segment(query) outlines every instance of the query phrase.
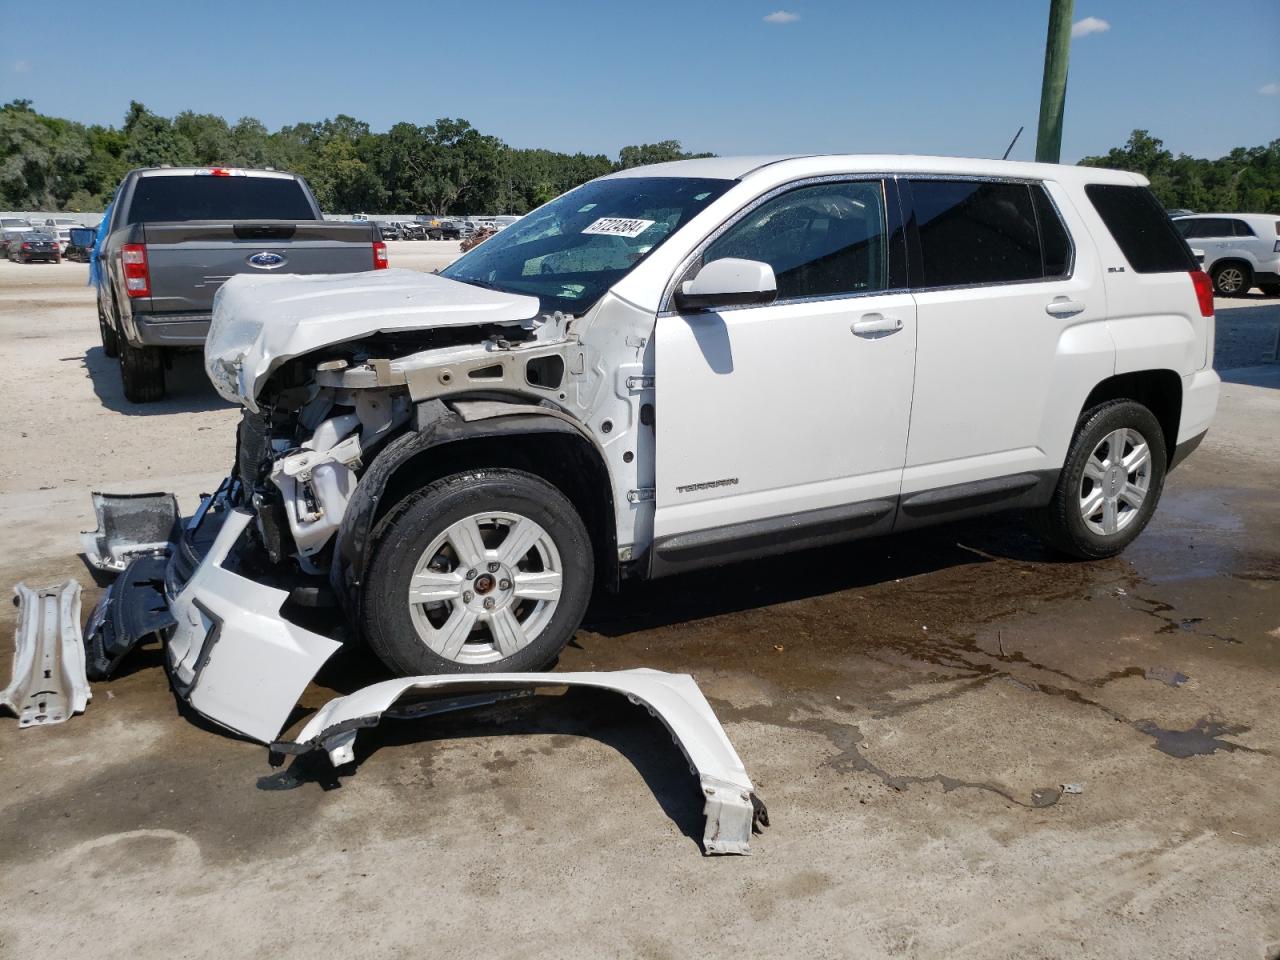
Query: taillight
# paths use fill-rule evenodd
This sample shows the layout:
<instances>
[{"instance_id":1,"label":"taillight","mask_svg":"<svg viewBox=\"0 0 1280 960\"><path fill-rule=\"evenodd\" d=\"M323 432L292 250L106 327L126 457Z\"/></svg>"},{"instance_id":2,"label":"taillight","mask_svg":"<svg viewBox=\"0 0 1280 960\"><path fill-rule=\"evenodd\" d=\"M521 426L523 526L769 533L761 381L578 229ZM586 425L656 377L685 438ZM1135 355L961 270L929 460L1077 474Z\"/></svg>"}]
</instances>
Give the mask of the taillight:
<instances>
[{"instance_id":1,"label":"taillight","mask_svg":"<svg viewBox=\"0 0 1280 960\"><path fill-rule=\"evenodd\" d=\"M121 260L125 281L127 294L131 297L147 297L151 295L148 265L145 247L143 244L124 244L121 249Z\"/></svg>"},{"instance_id":2,"label":"taillight","mask_svg":"<svg viewBox=\"0 0 1280 960\"><path fill-rule=\"evenodd\" d=\"M22 242L21 247L22 250L30 250L32 245L28 242Z\"/></svg>"},{"instance_id":3,"label":"taillight","mask_svg":"<svg viewBox=\"0 0 1280 960\"><path fill-rule=\"evenodd\" d=\"M1202 317L1214 317L1214 294L1212 280L1204 271L1190 271Z\"/></svg>"},{"instance_id":4,"label":"taillight","mask_svg":"<svg viewBox=\"0 0 1280 960\"><path fill-rule=\"evenodd\" d=\"M383 269L387 268L389 263L387 249L385 242L376 240L373 244L373 269Z\"/></svg>"}]
</instances>

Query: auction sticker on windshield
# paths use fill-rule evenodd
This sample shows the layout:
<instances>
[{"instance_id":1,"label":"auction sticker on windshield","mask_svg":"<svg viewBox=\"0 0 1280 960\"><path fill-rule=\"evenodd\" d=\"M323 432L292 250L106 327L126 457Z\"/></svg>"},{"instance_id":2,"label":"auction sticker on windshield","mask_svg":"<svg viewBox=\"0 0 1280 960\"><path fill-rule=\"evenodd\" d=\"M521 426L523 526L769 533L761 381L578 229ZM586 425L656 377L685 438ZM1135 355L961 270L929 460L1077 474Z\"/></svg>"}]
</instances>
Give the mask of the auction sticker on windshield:
<instances>
[{"instance_id":1,"label":"auction sticker on windshield","mask_svg":"<svg viewBox=\"0 0 1280 960\"><path fill-rule=\"evenodd\" d=\"M582 234L597 235L606 235L633 238L637 237L654 224L653 220L621 218L600 218L582 230Z\"/></svg>"}]
</instances>

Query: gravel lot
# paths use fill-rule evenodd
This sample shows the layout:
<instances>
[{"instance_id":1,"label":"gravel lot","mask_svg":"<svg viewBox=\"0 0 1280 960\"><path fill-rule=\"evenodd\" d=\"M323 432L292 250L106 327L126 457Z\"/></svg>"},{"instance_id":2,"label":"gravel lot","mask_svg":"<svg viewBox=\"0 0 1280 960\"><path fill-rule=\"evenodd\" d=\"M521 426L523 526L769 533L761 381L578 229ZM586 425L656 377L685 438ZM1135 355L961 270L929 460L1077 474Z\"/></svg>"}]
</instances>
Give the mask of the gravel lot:
<instances>
[{"instance_id":1,"label":"gravel lot","mask_svg":"<svg viewBox=\"0 0 1280 960\"><path fill-rule=\"evenodd\" d=\"M289 790L259 790L267 752L179 714L153 650L110 683L97 684L87 713L61 726L24 731L0 718L0 955L183 957L436 954L453 957L639 956L1262 958L1280 956L1280 564L1280 365L1265 366L1280 328L1280 302L1219 301L1217 364L1226 378L1218 421L1202 448L1172 476L1153 525L1120 560L1075 564L1051 560L1014 519L991 519L628 588L619 598L599 597L561 669L649 667L693 672L712 701L774 816L751 858L702 859L697 791L662 729L642 711L606 695L548 695L459 716L386 726L361 736L356 771ZM85 265L0 265L0 337L8 380L0 423L0 583L80 578L87 611L100 589L78 555L77 531L92 526L89 490L175 489L188 510L230 463L236 414L213 394L195 356L180 359L165 403L136 407L122 400L116 366L101 355ZM365 652L343 652L303 696L306 709L383 675ZM456 255L456 243L390 243L393 265L432 270ZM1078 781L1085 791L1038 808L1032 792ZM0 616L0 675L6 678L15 609Z\"/></svg>"}]
</instances>

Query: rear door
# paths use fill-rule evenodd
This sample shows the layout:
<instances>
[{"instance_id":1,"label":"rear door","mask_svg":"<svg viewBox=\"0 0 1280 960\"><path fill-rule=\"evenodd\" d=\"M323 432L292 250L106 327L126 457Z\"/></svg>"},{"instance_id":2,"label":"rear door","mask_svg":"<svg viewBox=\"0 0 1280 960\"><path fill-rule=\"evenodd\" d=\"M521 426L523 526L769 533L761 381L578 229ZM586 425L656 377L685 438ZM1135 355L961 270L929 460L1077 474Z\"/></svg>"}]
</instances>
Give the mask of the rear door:
<instances>
[{"instance_id":1,"label":"rear door","mask_svg":"<svg viewBox=\"0 0 1280 960\"><path fill-rule=\"evenodd\" d=\"M879 178L794 184L757 202L708 244L688 278L704 263L729 256L770 263L778 281L775 303L657 317L655 363L657 414L655 541L658 561L678 566L778 550L888 526L900 484L910 411L916 329L914 301L905 289L903 238L895 193Z\"/></svg>"},{"instance_id":2,"label":"rear door","mask_svg":"<svg viewBox=\"0 0 1280 960\"><path fill-rule=\"evenodd\" d=\"M1041 183L992 179L913 177L903 193L913 207L912 285L918 312L916 380L898 526L902 528L948 514L1033 498L1060 465L1083 394L1076 398L1081 383L1094 384L1110 375L1114 351L1104 323L1107 308L1097 260L1087 243L1073 244L1058 204Z\"/></svg>"}]
</instances>

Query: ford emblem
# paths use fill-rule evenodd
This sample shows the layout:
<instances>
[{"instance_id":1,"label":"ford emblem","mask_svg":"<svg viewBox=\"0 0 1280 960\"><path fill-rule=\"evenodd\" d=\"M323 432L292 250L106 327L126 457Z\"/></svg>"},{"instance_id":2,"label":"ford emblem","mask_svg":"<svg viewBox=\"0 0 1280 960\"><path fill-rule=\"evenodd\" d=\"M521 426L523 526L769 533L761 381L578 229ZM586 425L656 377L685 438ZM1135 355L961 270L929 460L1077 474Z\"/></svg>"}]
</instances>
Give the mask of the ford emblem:
<instances>
[{"instance_id":1,"label":"ford emblem","mask_svg":"<svg viewBox=\"0 0 1280 960\"><path fill-rule=\"evenodd\" d=\"M259 269L268 270L275 269L285 264L287 261L284 255L268 251L263 251L247 257L247 263L251 266Z\"/></svg>"}]
</instances>

